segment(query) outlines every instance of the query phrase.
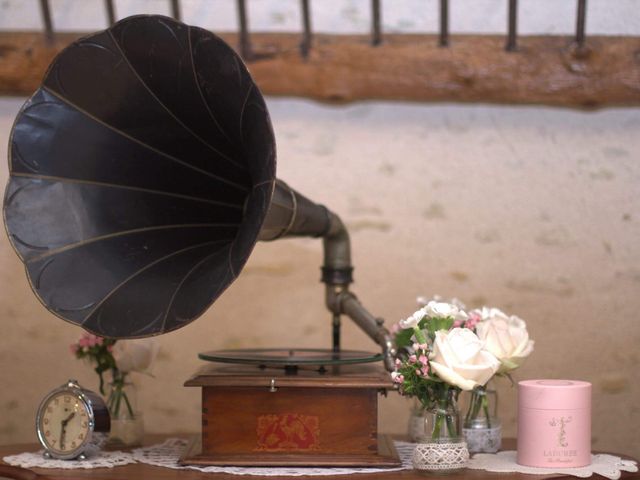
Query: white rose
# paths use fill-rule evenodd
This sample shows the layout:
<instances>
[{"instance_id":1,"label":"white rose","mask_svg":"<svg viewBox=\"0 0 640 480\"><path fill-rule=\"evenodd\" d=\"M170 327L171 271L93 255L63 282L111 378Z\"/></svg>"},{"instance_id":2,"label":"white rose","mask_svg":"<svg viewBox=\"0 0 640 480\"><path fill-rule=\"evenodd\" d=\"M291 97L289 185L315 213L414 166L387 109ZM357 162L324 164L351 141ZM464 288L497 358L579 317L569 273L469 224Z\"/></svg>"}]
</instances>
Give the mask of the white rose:
<instances>
[{"instance_id":1,"label":"white rose","mask_svg":"<svg viewBox=\"0 0 640 480\"><path fill-rule=\"evenodd\" d=\"M466 313L457 306L451 303L440 302L434 301L430 301L424 308L425 313L432 318L452 318L459 321L465 321L468 317Z\"/></svg>"},{"instance_id":2,"label":"white rose","mask_svg":"<svg viewBox=\"0 0 640 480\"><path fill-rule=\"evenodd\" d=\"M485 306L481 309L477 309L472 312L479 315L482 321L498 318L507 319L510 317L497 308L490 308Z\"/></svg>"},{"instance_id":3,"label":"white rose","mask_svg":"<svg viewBox=\"0 0 640 480\"><path fill-rule=\"evenodd\" d=\"M433 350L430 356L430 365L434 372L443 380L451 385L459 387L464 390L471 390L475 387L485 385L498 370L500 366L499 360L491 353L483 349L483 343L471 330L464 328L455 328L448 332L442 330L436 332Z\"/></svg>"},{"instance_id":4,"label":"white rose","mask_svg":"<svg viewBox=\"0 0 640 480\"><path fill-rule=\"evenodd\" d=\"M426 313L425 313L424 309L420 309L412 314L411 316L404 320L400 320L399 324L401 328L406 329L412 328L416 328Z\"/></svg>"},{"instance_id":5,"label":"white rose","mask_svg":"<svg viewBox=\"0 0 640 480\"><path fill-rule=\"evenodd\" d=\"M529 337L525 322L517 316L508 316L499 310L482 308L484 309L480 312L482 319L476 326L476 331L479 338L485 342L485 348L500 360L501 365L498 373L505 373L521 366L525 359L533 351L534 343Z\"/></svg>"},{"instance_id":6,"label":"white rose","mask_svg":"<svg viewBox=\"0 0 640 480\"><path fill-rule=\"evenodd\" d=\"M442 302L442 297L436 294L430 299L424 296L417 296L416 301L421 307L425 307L430 301ZM461 310L465 310L466 308L465 304L460 300L454 297L449 302L457 307Z\"/></svg>"},{"instance_id":7,"label":"white rose","mask_svg":"<svg viewBox=\"0 0 640 480\"><path fill-rule=\"evenodd\" d=\"M143 339L131 340L119 340L114 344L112 354L116 362L117 368L124 373L135 371L142 373L149 373L150 367L158 351L158 347L154 339L148 338Z\"/></svg>"}]
</instances>

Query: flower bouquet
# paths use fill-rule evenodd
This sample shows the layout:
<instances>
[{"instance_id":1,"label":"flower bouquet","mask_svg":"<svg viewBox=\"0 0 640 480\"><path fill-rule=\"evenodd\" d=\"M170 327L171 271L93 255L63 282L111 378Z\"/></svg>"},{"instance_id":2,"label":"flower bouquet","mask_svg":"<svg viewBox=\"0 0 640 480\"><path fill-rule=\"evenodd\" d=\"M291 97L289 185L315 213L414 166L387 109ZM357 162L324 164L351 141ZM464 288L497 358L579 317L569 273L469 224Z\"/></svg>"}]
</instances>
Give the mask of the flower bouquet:
<instances>
[{"instance_id":1,"label":"flower bouquet","mask_svg":"<svg viewBox=\"0 0 640 480\"><path fill-rule=\"evenodd\" d=\"M479 386L484 386L500 367L500 362L493 354L484 348L484 343L474 332L477 317L470 317L459 305L432 300L408 318L400 321L395 329L395 340L398 351L404 352L403 358L396 359L396 369L391 375L401 394L415 397L425 410L425 432L420 444L416 448L413 459L415 467L424 470L449 470L464 467L469 454L463 440L457 405L458 394L462 391L470 391Z\"/></svg>"},{"instance_id":2,"label":"flower bouquet","mask_svg":"<svg viewBox=\"0 0 640 480\"><path fill-rule=\"evenodd\" d=\"M107 405L111 418L111 432L109 443L124 446L140 445L144 432L142 414L137 410L135 385L130 381L129 375L133 372L145 373L150 375L149 369L157 353L157 347L154 341L149 339L133 340L118 340L100 337L86 332L78 341L70 346L70 350L75 357L89 362L93 367L99 378L99 389L101 394L107 397ZM104 376L107 371L112 375L109 384L108 397Z\"/></svg>"}]
</instances>

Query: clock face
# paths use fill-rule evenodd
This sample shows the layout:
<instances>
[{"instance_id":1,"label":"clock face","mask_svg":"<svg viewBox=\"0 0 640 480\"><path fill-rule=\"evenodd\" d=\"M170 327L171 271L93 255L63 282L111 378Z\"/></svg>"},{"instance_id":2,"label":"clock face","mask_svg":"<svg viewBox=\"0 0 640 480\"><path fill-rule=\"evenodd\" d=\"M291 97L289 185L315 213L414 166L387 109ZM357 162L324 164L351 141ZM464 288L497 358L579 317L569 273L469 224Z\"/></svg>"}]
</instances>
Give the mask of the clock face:
<instances>
[{"instance_id":1,"label":"clock face","mask_svg":"<svg viewBox=\"0 0 640 480\"><path fill-rule=\"evenodd\" d=\"M41 440L50 452L57 455L68 455L80 450L86 442L90 434L90 420L86 405L79 397L68 391L63 391L54 394L44 402L41 408L38 425Z\"/></svg>"}]
</instances>

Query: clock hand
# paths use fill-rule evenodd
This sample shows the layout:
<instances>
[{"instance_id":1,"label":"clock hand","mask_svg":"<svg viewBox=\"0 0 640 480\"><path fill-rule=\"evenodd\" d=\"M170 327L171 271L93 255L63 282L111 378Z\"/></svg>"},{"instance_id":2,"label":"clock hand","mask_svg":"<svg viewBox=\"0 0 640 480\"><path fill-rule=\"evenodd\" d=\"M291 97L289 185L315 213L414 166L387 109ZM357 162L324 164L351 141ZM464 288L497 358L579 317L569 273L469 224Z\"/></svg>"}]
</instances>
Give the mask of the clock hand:
<instances>
[{"instance_id":1,"label":"clock hand","mask_svg":"<svg viewBox=\"0 0 640 480\"><path fill-rule=\"evenodd\" d=\"M68 423L75 415L75 411L74 411L65 419L61 421L61 425L60 442L60 448L64 450L64 443L66 432L66 427Z\"/></svg>"}]
</instances>

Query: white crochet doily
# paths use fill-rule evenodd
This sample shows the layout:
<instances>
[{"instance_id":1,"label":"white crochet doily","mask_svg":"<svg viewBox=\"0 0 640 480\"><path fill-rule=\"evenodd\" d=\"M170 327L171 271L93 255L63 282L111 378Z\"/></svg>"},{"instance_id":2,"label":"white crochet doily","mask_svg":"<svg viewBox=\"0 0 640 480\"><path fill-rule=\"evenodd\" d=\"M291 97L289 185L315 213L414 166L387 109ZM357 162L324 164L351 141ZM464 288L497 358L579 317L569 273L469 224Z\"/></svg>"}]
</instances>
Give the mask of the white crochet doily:
<instances>
[{"instance_id":1,"label":"white crochet doily","mask_svg":"<svg viewBox=\"0 0 640 480\"><path fill-rule=\"evenodd\" d=\"M613 480L619 479L622 471L631 472L638 472L638 467L635 461L624 460L619 457L607 454L591 454L592 463L588 466L575 468L550 468L528 467L517 464L515 451L503 451L495 454L475 454L470 460L467 467L471 469L476 469L494 472L515 472L529 474L562 474L575 476L584 478L589 477L595 473Z\"/></svg>"},{"instance_id":2,"label":"white crochet doily","mask_svg":"<svg viewBox=\"0 0 640 480\"><path fill-rule=\"evenodd\" d=\"M2 459L8 464L25 468L77 469L110 468L137 462L174 469L192 469L204 472L272 476L337 475L365 473L388 472L412 468L412 455L416 444L396 441L395 446L402 463L401 467L388 469L372 468L278 468L256 467L252 468L240 467L214 467L180 466L177 461L189 443L185 440L172 438L160 444L135 450L131 453L102 451L89 456L86 460L67 461L43 458L42 451L7 456ZM516 451L506 451L495 454L476 454L468 461L467 468L498 472L516 472L534 474L554 474L558 473L580 477L588 477L595 473L614 480L619 479L622 471L638 472L637 462L625 460L613 455L601 454L592 455L592 464L587 467L568 469L555 469L524 467L516 463Z\"/></svg>"},{"instance_id":3,"label":"white crochet doily","mask_svg":"<svg viewBox=\"0 0 640 480\"><path fill-rule=\"evenodd\" d=\"M241 475L286 476L305 476L340 475L360 473L372 473L396 471L411 468L411 458L415 444L396 442L395 446L402 461L402 467L392 468L339 468L333 467L329 468L309 467L252 467L182 466L178 464L178 459L187 447L188 442L182 439L171 438L161 444L140 448L133 451L133 456L138 462L151 465L175 469L187 469L196 470L207 473L223 473Z\"/></svg>"},{"instance_id":4,"label":"white crochet doily","mask_svg":"<svg viewBox=\"0 0 640 480\"><path fill-rule=\"evenodd\" d=\"M4 457L3 461L9 465L27 468L73 469L111 468L136 462L132 454L119 451L103 451L88 453L86 459L80 460L66 460L48 459L43 456L43 451L37 452L28 452Z\"/></svg>"}]
</instances>

